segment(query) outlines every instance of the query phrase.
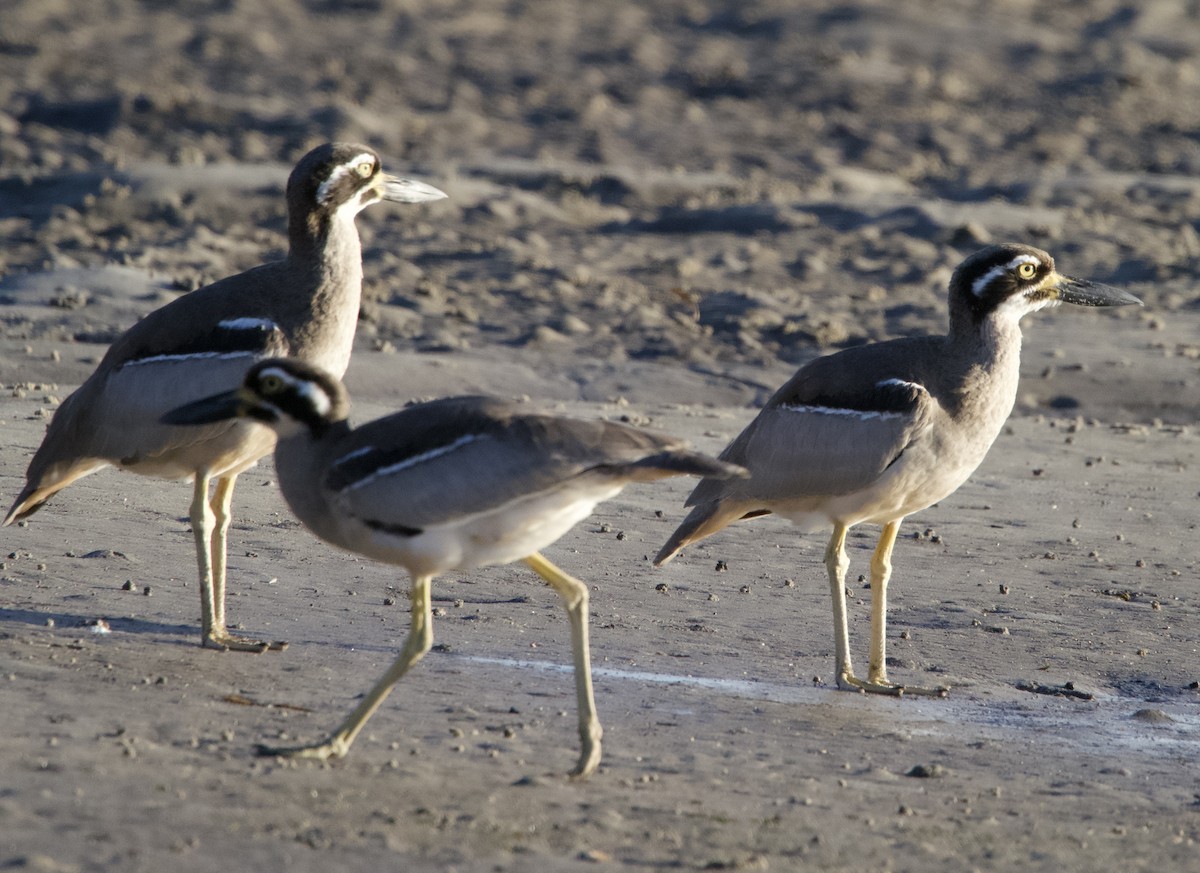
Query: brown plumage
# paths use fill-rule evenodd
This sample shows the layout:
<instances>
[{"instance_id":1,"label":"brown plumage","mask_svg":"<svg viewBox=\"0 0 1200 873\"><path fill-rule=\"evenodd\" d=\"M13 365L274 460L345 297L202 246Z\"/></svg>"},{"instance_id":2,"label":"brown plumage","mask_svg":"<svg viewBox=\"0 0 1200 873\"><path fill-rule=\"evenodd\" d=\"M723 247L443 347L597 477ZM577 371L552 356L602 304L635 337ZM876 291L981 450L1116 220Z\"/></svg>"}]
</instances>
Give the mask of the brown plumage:
<instances>
[{"instance_id":1,"label":"brown plumage","mask_svg":"<svg viewBox=\"0 0 1200 873\"><path fill-rule=\"evenodd\" d=\"M834 606L837 683L844 688L897 694L905 689L888 681L885 659L886 589L891 570L890 555L902 519L952 494L982 461L1012 409L1017 391L1021 337L1019 319L1025 314L1059 302L1098 306L1141 303L1124 291L1059 275L1049 254L1028 246L1003 245L987 248L966 259L954 272L949 287L950 329L946 336L906 338L848 349L810 362L781 388L719 458L748 468L750 479L700 481L686 503L693 508L656 556L655 564L665 564L683 547L713 534L736 521L775 512L804 529L834 527L825 558ZM846 530L864 521L884 527L871 565L872 623L868 679L855 677L850 659L844 591Z\"/></svg>"},{"instance_id":2,"label":"brown plumage","mask_svg":"<svg viewBox=\"0 0 1200 873\"><path fill-rule=\"evenodd\" d=\"M395 662L328 740L305 747L264 749L265 753L324 758L345 756L362 727L398 681L432 646L431 586L433 577L444 572L523 561L562 596L570 620L582 751L572 775L583 777L594 771L601 758L601 730L593 698L588 641L588 588L538 554L591 512L597 503L615 496L627 484L678 475L721 477L744 475L742 468L690 451L677 439L616 423L538 414L516 404L488 397L456 397L419 404L353 429L347 421L349 403L341 383L314 367L292 360L263 361L249 370L243 389L195 402L167 415L171 422L204 425L236 416L267 423L277 432L276 470L286 501L302 522L322 539L346 549L405 568L411 576L411 631Z\"/></svg>"},{"instance_id":3,"label":"brown plumage","mask_svg":"<svg viewBox=\"0 0 1200 873\"><path fill-rule=\"evenodd\" d=\"M91 376L59 408L29 466L24 487L4 519L5 526L36 512L49 498L78 479L110 465L145 475L194 481L191 515L195 536L202 602L202 641L207 646L261 651L270 644L229 634L225 618L225 543L236 476L271 450L275 437L269 429L247 422L221 422L205 428L179 428L161 424L161 414L183 402L238 385L250 364L267 356L289 355L309 360L341 375L348 363L358 316L362 277L361 248L353 217L364 207L378 201L419 202L445 196L434 187L385 175L374 152L363 145L341 143L318 146L300 160L288 180L289 250L285 258L224 279L190 293L145 316L115 341Z\"/></svg>"}]
</instances>

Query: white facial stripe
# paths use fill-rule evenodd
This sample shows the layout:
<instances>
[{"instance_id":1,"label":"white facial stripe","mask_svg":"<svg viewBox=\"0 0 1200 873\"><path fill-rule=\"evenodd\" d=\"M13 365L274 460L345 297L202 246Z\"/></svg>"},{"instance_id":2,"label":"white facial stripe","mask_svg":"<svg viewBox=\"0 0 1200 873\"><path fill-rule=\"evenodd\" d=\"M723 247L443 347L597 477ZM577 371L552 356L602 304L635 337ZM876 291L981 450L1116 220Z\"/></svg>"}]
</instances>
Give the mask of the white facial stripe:
<instances>
[{"instance_id":1,"label":"white facial stripe","mask_svg":"<svg viewBox=\"0 0 1200 873\"><path fill-rule=\"evenodd\" d=\"M906 413L889 411L885 412L877 411L867 411L807 405L782 405L782 409L803 414L816 414L848 417L863 421L874 420L884 420L905 417Z\"/></svg>"},{"instance_id":2,"label":"white facial stripe","mask_svg":"<svg viewBox=\"0 0 1200 873\"><path fill-rule=\"evenodd\" d=\"M1028 314L1042 309L1056 306L1060 304L1060 300L1048 296L1033 300L1024 295L1016 295L1002 302L994 311L1000 316L1017 320Z\"/></svg>"},{"instance_id":3,"label":"white facial stripe","mask_svg":"<svg viewBox=\"0 0 1200 873\"><path fill-rule=\"evenodd\" d=\"M297 379L284 369L277 367L268 367L260 372L259 377L274 376L293 388L299 397L306 399L319 416L323 417L329 413L332 408L332 403L327 393L315 382Z\"/></svg>"},{"instance_id":4,"label":"white facial stripe","mask_svg":"<svg viewBox=\"0 0 1200 873\"><path fill-rule=\"evenodd\" d=\"M375 157L368 153L362 153L349 161L339 165L332 170L328 178L319 186L316 196L317 202L322 205L326 203L329 197L332 187L344 176L351 173L356 173L356 167L362 163L374 163Z\"/></svg>"},{"instance_id":5,"label":"white facial stripe","mask_svg":"<svg viewBox=\"0 0 1200 873\"><path fill-rule=\"evenodd\" d=\"M1012 271L1022 264L1028 263L1036 265L1040 263L1037 257L1022 253L1007 264L995 267L975 281L972 286L972 291L975 296L981 296L992 281L1000 276Z\"/></svg>"},{"instance_id":6,"label":"white facial stripe","mask_svg":"<svg viewBox=\"0 0 1200 873\"><path fill-rule=\"evenodd\" d=\"M308 400L319 416L324 417L331 411L332 404L327 393L312 382L301 382L297 392L300 396Z\"/></svg>"},{"instance_id":7,"label":"white facial stripe","mask_svg":"<svg viewBox=\"0 0 1200 873\"><path fill-rule=\"evenodd\" d=\"M480 439L478 435L470 434L462 436L450 443L410 457L391 465L380 468L369 475L347 486L344 490L351 490L366 486L378 478L383 477L420 464L449 453L461 447Z\"/></svg>"},{"instance_id":8,"label":"white facial stripe","mask_svg":"<svg viewBox=\"0 0 1200 873\"><path fill-rule=\"evenodd\" d=\"M231 360L239 358L254 358L257 353L245 351L236 351L232 352L200 352L184 354L165 354L143 358L125 363L123 367L128 367L167 362L184 362L194 360Z\"/></svg>"},{"instance_id":9,"label":"white facial stripe","mask_svg":"<svg viewBox=\"0 0 1200 873\"><path fill-rule=\"evenodd\" d=\"M235 330L257 330L261 329L270 330L276 329L277 325L272 321L268 319L264 319L248 317L243 317L232 319L224 320L218 323L218 327Z\"/></svg>"}]
</instances>

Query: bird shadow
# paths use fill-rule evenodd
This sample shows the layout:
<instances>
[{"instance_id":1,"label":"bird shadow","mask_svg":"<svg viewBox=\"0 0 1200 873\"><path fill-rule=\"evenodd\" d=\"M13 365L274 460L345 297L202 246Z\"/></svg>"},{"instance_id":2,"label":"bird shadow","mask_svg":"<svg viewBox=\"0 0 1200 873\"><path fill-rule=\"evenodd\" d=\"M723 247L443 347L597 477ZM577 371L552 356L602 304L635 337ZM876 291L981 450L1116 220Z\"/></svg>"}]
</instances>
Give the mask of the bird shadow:
<instances>
[{"instance_id":1,"label":"bird shadow","mask_svg":"<svg viewBox=\"0 0 1200 873\"><path fill-rule=\"evenodd\" d=\"M186 624L175 624L136 618L110 618L93 614L86 615L64 612L7 608L0 608L0 624L23 624L47 628L70 629L92 632L99 626L97 622L102 619L110 630L126 633L189 636L195 635L198 631L195 626Z\"/></svg>"}]
</instances>

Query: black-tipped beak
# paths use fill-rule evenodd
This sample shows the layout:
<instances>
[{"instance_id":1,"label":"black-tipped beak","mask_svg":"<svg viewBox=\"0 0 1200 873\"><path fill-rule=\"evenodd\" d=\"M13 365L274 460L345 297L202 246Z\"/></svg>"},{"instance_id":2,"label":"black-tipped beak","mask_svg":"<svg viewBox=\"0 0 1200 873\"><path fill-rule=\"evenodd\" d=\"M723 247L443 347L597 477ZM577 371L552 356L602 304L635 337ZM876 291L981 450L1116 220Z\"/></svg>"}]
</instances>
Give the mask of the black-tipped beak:
<instances>
[{"instance_id":1,"label":"black-tipped beak","mask_svg":"<svg viewBox=\"0 0 1200 873\"><path fill-rule=\"evenodd\" d=\"M180 406L164 414L160 419L162 423L170 425L198 425L212 423L246 415L248 411L240 389L215 395Z\"/></svg>"},{"instance_id":2,"label":"black-tipped beak","mask_svg":"<svg viewBox=\"0 0 1200 873\"><path fill-rule=\"evenodd\" d=\"M436 187L414 180L384 175L381 195L385 200L401 203L417 203L437 200L447 198L447 194Z\"/></svg>"},{"instance_id":3,"label":"black-tipped beak","mask_svg":"<svg viewBox=\"0 0 1200 873\"><path fill-rule=\"evenodd\" d=\"M1129 305L1143 305L1142 301L1135 296L1116 287L1070 277L1062 277L1057 287L1057 299L1063 302L1077 305L1099 307Z\"/></svg>"}]
</instances>

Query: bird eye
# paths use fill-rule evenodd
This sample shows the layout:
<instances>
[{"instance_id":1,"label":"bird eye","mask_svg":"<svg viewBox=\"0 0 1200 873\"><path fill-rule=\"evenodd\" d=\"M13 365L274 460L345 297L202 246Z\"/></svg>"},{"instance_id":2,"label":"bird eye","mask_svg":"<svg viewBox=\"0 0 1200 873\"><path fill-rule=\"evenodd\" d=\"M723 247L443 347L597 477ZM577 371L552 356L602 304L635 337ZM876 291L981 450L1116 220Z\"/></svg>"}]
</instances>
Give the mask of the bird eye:
<instances>
[{"instance_id":1,"label":"bird eye","mask_svg":"<svg viewBox=\"0 0 1200 873\"><path fill-rule=\"evenodd\" d=\"M372 162L365 162L365 161L358 164L356 168L357 173L363 178L368 178L374 173L374 166Z\"/></svg>"},{"instance_id":2,"label":"bird eye","mask_svg":"<svg viewBox=\"0 0 1200 873\"><path fill-rule=\"evenodd\" d=\"M1017 271L1019 277L1026 280L1031 279L1036 275L1037 269L1035 264L1026 262L1019 265Z\"/></svg>"},{"instance_id":3,"label":"bird eye","mask_svg":"<svg viewBox=\"0 0 1200 873\"><path fill-rule=\"evenodd\" d=\"M259 387L262 393L268 395L279 393L283 389L284 383L280 377L273 375L266 375L261 379Z\"/></svg>"}]
</instances>

